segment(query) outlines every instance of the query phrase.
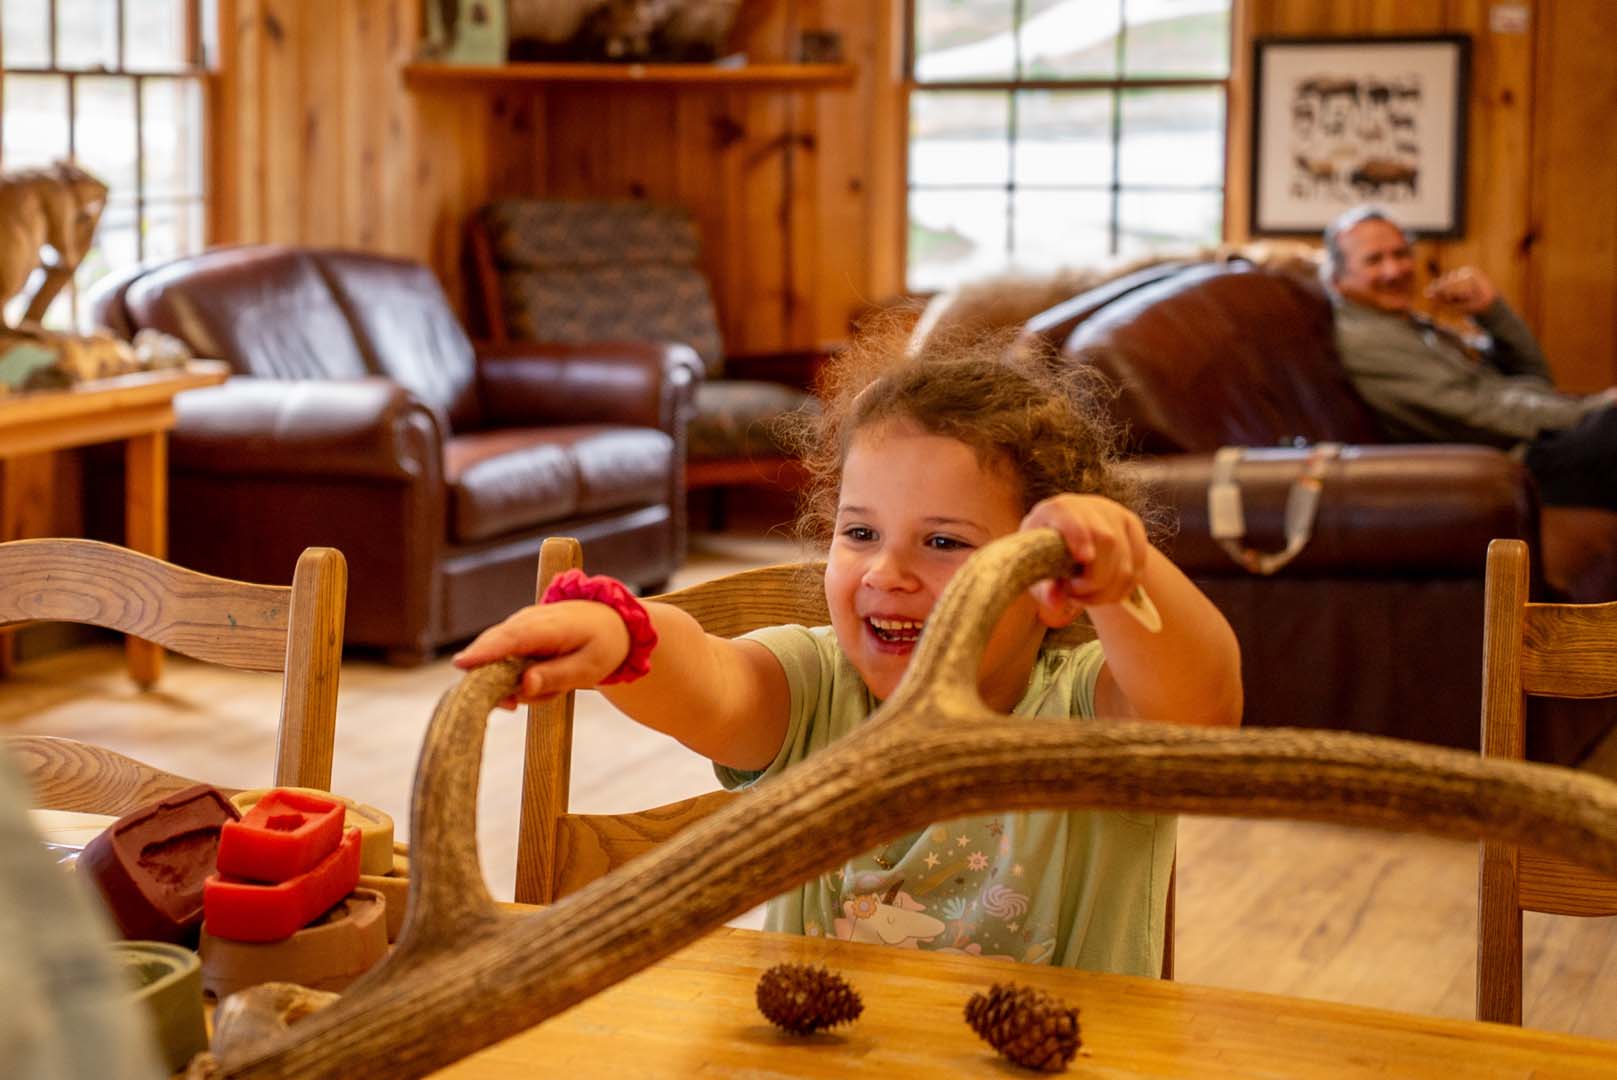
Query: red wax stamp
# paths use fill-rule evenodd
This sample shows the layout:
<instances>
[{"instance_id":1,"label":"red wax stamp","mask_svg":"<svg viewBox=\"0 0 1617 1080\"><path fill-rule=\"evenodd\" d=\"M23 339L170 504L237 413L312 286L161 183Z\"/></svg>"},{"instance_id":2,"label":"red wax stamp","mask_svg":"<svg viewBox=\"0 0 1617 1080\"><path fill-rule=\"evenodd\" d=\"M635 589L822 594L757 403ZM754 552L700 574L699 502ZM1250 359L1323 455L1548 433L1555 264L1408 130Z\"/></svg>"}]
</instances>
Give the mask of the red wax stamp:
<instances>
[{"instance_id":1,"label":"red wax stamp","mask_svg":"<svg viewBox=\"0 0 1617 1080\"><path fill-rule=\"evenodd\" d=\"M203 917L203 883L214 871L221 826L240 817L232 804L217 790L204 784L182 790L120 818L85 846L76 866L91 875L124 938L193 944Z\"/></svg>"},{"instance_id":2,"label":"red wax stamp","mask_svg":"<svg viewBox=\"0 0 1617 1080\"><path fill-rule=\"evenodd\" d=\"M277 884L262 884L218 874L208 878L204 890L204 929L212 936L239 941L275 941L291 936L344 898L358 884L362 835L358 829L346 829L338 846L309 871Z\"/></svg>"},{"instance_id":3,"label":"red wax stamp","mask_svg":"<svg viewBox=\"0 0 1617 1080\"><path fill-rule=\"evenodd\" d=\"M267 793L240 821L224 824L220 836L217 863L219 873L262 882L284 882L312 868L336 848L342 836L346 807L338 800L285 789L275 789Z\"/></svg>"}]
</instances>

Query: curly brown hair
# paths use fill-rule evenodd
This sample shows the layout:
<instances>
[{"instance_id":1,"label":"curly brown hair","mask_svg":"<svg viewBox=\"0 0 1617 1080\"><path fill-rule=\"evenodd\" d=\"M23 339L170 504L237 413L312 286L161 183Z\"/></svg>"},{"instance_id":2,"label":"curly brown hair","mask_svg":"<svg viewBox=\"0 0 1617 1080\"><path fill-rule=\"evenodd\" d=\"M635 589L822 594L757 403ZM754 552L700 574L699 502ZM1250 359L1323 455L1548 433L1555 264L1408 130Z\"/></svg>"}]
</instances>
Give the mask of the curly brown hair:
<instances>
[{"instance_id":1,"label":"curly brown hair","mask_svg":"<svg viewBox=\"0 0 1617 1080\"><path fill-rule=\"evenodd\" d=\"M872 424L897 420L910 421L928 433L956 439L972 447L985 467L1005 467L1018 483L1024 513L1044 498L1066 492L1101 494L1139 513L1153 534L1161 531L1139 485L1117 469L1119 430L1104 402L1116 393L1101 374L1086 366L1060 362L1053 353L1017 340L1014 331L980 335L933 335L918 349L908 349L897 324L866 329L823 369L818 387L823 406L817 414L800 414L790 437L810 476L799 501L798 534L804 542L818 547L828 543L833 531L843 465L854 434Z\"/></svg>"}]
</instances>

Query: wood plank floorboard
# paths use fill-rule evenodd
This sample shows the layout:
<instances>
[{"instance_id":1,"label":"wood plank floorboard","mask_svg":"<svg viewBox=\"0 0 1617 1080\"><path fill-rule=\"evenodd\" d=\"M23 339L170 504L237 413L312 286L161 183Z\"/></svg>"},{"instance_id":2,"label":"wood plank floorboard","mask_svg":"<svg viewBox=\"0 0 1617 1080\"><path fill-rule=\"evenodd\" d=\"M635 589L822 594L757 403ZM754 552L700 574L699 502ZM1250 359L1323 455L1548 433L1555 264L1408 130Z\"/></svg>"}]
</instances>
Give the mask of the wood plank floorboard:
<instances>
[{"instance_id":1,"label":"wood plank floorboard","mask_svg":"<svg viewBox=\"0 0 1617 1080\"><path fill-rule=\"evenodd\" d=\"M1474 844L1303 823L1185 817L1180 824L1177 974L1185 982L1264 991L1466 1019L1473 1011L1476 857ZM126 677L120 649L108 644L25 662L0 687L0 732L64 735L102 744L173 771L231 786L261 786L269 777L280 677L227 672L174 656L156 690L142 694ZM407 806L417 750L433 705L457 676L445 658L410 670L357 659L344 662L333 788L391 813L407 837ZM587 813L630 809L715 788L709 764L671 740L634 724L592 692L578 697L572 806ZM1617 1031L1617 919L1561 919L1527 916L1525 1008L1528 1026L1612 1038ZM511 896L523 720L503 711L491 718L479 804L479 840L491 888L497 897ZM785 540L699 535L676 587L759 563L796 558L797 548ZM1617 777L1617 741L1608 740L1585 767ZM757 926L756 913L737 922Z\"/></svg>"}]
</instances>

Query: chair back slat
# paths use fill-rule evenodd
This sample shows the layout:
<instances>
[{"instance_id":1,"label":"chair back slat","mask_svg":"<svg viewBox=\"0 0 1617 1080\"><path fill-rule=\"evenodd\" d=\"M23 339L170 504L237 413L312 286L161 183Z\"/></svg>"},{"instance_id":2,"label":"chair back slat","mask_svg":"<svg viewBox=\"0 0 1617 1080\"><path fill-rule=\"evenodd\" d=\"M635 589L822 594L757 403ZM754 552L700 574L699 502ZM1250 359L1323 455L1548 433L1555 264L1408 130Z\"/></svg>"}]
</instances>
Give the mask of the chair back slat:
<instances>
[{"instance_id":1,"label":"chair back slat","mask_svg":"<svg viewBox=\"0 0 1617 1080\"><path fill-rule=\"evenodd\" d=\"M240 669L273 672L284 670L291 588L230 581L182 568L140 552L96 541L69 539L36 539L0 543L0 625L31 621L66 621L98 626L139 637L196 659Z\"/></svg>"},{"instance_id":2,"label":"chair back slat","mask_svg":"<svg viewBox=\"0 0 1617 1080\"><path fill-rule=\"evenodd\" d=\"M714 791L651 809L619 814L595 815L563 815L558 823L553 897L559 898L573 892L668 839L685 827L718 810L739 795L726 791Z\"/></svg>"},{"instance_id":3,"label":"chair back slat","mask_svg":"<svg viewBox=\"0 0 1617 1080\"><path fill-rule=\"evenodd\" d=\"M155 768L111 750L72 739L48 736L17 735L6 738L4 746L24 776L29 777L34 793L33 805L38 808L120 816L200 782Z\"/></svg>"},{"instance_id":4,"label":"chair back slat","mask_svg":"<svg viewBox=\"0 0 1617 1080\"><path fill-rule=\"evenodd\" d=\"M1591 698L1617 695L1617 602L1583 605L1533 603L1526 606L1521 659L1522 689L1529 694L1570 698Z\"/></svg>"},{"instance_id":5,"label":"chair back slat","mask_svg":"<svg viewBox=\"0 0 1617 1080\"><path fill-rule=\"evenodd\" d=\"M1617 880L1588 870L1580 865L1559 857L1530 849L1521 849L1518 854L1517 872L1519 903L1523 910L1567 916L1600 917L1617 915Z\"/></svg>"}]
</instances>

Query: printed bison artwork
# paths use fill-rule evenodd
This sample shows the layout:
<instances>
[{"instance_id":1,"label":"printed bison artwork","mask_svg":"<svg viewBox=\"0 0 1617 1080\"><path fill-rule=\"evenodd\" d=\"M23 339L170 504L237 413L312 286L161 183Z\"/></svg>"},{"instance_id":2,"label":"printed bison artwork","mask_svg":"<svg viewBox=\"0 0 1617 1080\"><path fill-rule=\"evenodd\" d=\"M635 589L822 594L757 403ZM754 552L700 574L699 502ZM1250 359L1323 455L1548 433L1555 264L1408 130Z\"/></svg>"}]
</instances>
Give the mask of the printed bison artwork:
<instances>
[{"instance_id":1,"label":"printed bison artwork","mask_svg":"<svg viewBox=\"0 0 1617 1080\"><path fill-rule=\"evenodd\" d=\"M1420 235L1453 237L1463 229L1464 149L1470 40L1462 35L1426 35L1403 37L1259 37L1255 43L1252 233L1256 235L1301 235L1315 233L1344 210L1367 201L1385 205Z\"/></svg>"},{"instance_id":2,"label":"printed bison artwork","mask_svg":"<svg viewBox=\"0 0 1617 1080\"><path fill-rule=\"evenodd\" d=\"M1295 80L1290 93L1292 193L1299 198L1329 197L1345 205L1369 199L1392 204L1419 196L1421 137L1416 125L1422 96L1421 80L1413 75L1398 79L1364 78L1321 72Z\"/></svg>"}]
</instances>

